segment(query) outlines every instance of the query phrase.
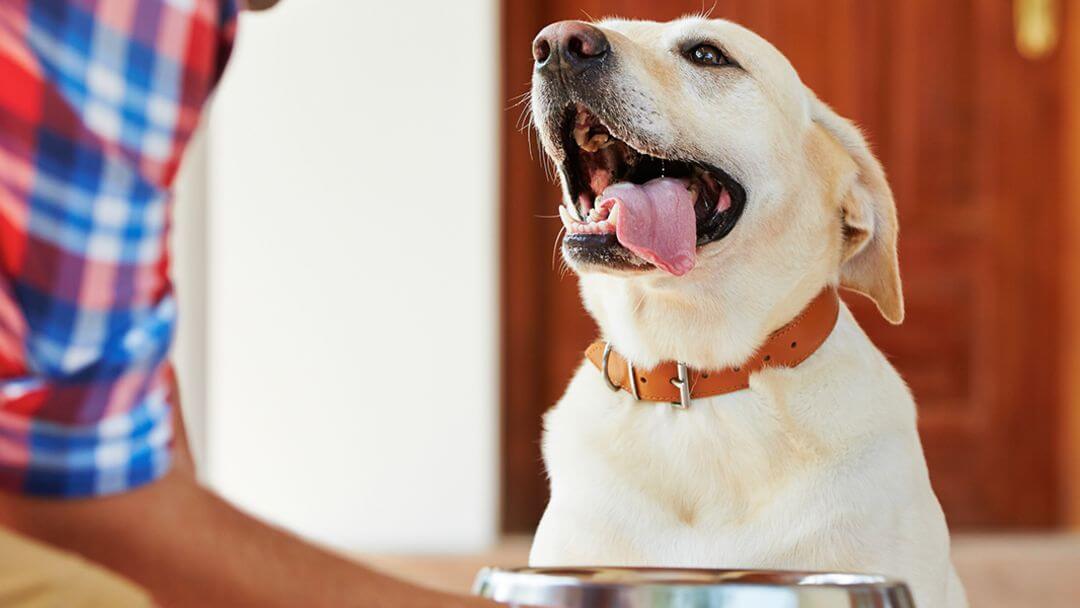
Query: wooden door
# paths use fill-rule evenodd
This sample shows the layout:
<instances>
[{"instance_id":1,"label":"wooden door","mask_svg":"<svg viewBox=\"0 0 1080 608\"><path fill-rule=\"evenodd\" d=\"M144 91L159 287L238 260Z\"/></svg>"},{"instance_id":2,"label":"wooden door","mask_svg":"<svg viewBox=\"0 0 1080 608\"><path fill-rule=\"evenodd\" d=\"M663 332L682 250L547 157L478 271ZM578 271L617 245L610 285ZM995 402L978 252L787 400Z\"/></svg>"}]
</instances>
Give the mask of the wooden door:
<instances>
[{"instance_id":1,"label":"wooden door","mask_svg":"<svg viewBox=\"0 0 1080 608\"><path fill-rule=\"evenodd\" d=\"M1055 372L1058 356L1059 222L1062 217L1062 61L1055 55L1036 61L1021 58L1014 44L1011 0L719 0L712 14L738 21L768 38L791 59L807 84L836 109L863 126L889 175L901 215L901 261L908 311L906 323L894 328L881 321L868 301L851 294L845 296L861 323L910 384L919 403L920 428L934 485L953 528L1051 526L1059 521L1055 426L1060 408ZM559 194L545 177L534 141L516 127L518 112L510 109L505 118L503 167L504 527L509 531L531 531L547 500L539 449L540 415L557 400L596 329L579 304L575 276L561 273L553 252L559 221L553 218ZM504 4L504 93L508 101L527 90L531 67L529 41L546 22L612 14L662 20L702 9L700 0L657 2L646 0L507 0Z\"/></svg>"}]
</instances>

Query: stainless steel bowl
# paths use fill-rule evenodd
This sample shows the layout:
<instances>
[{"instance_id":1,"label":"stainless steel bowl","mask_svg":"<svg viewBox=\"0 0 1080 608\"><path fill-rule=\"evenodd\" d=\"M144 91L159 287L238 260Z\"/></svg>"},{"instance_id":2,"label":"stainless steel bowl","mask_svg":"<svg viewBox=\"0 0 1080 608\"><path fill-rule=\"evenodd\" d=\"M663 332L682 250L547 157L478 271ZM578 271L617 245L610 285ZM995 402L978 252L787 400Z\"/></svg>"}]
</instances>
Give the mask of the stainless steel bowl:
<instances>
[{"instance_id":1,"label":"stainless steel bowl","mask_svg":"<svg viewBox=\"0 0 1080 608\"><path fill-rule=\"evenodd\" d=\"M480 571L474 585L474 593L501 603L523 607L568 608L915 608L906 584L882 576L838 573L748 570L651 569L645 568L536 568L510 569L487 568Z\"/></svg>"}]
</instances>

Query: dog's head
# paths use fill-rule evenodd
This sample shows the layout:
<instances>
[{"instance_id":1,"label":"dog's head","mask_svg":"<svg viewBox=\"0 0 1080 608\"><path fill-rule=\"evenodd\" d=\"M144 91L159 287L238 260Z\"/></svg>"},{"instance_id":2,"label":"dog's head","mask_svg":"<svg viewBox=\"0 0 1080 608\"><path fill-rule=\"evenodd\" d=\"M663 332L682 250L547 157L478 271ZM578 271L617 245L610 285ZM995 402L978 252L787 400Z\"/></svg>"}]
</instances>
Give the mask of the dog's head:
<instances>
[{"instance_id":1,"label":"dog's head","mask_svg":"<svg viewBox=\"0 0 1080 608\"><path fill-rule=\"evenodd\" d=\"M687 18L667 23L617 20L555 23L541 31L533 45L532 111L545 150L557 166L563 188L564 258L581 277L587 305L603 324L612 313L605 291L631 290L645 300L674 297L702 312L729 312L736 301L759 306L805 294L804 302L824 285L839 283L872 297L887 320L900 322L903 308L896 254L897 223L893 200L881 167L858 130L815 97L782 54L761 37L729 21Z\"/></svg>"}]
</instances>

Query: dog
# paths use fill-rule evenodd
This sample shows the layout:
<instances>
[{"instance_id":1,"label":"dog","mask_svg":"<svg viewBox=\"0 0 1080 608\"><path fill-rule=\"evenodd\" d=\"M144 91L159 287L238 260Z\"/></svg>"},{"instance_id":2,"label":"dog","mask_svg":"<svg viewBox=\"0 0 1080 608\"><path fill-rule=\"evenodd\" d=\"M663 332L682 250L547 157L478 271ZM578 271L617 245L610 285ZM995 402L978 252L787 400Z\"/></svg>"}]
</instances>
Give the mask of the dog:
<instances>
[{"instance_id":1,"label":"dog","mask_svg":"<svg viewBox=\"0 0 1080 608\"><path fill-rule=\"evenodd\" d=\"M544 420L543 454L552 494L535 536L530 565L792 569L878 573L905 580L921 608L963 608L967 599L950 559L948 528L928 477L911 391L834 293L840 287L869 296L889 323L901 323L904 307L897 255L897 214L886 176L859 129L816 97L786 58L766 40L733 22L689 17L666 23L614 19L552 23L535 38L530 110L545 153L557 168L562 190L563 258L579 279L583 302L604 336ZM762 355L763 344L783 348L798 331L812 342L799 354ZM635 391L654 390L669 379L677 395L648 400ZM700 395L710 375L735 379L730 387Z\"/></svg>"}]
</instances>

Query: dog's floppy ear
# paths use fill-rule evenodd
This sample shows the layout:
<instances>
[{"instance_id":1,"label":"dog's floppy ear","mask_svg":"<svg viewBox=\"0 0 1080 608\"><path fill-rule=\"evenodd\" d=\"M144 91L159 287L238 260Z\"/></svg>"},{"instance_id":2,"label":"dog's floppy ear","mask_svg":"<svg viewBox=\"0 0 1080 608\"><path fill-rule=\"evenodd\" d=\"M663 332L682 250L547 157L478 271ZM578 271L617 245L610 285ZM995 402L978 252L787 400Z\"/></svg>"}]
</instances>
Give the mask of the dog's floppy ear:
<instances>
[{"instance_id":1,"label":"dog's floppy ear","mask_svg":"<svg viewBox=\"0 0 1080 608\"><path fill-rule=\"evenodd\" d=\"M900 324L905 316L897 253L898 224L894 199L880 163L874 156L859 129L816 98L812 97L811 115L814 122L839 142L854 162L857 170L855 175L839 194L843 226L843 249L841 261L841 285L870 297L876 304L880 312L890 323Z\"/></svg>"}]
</instances>

